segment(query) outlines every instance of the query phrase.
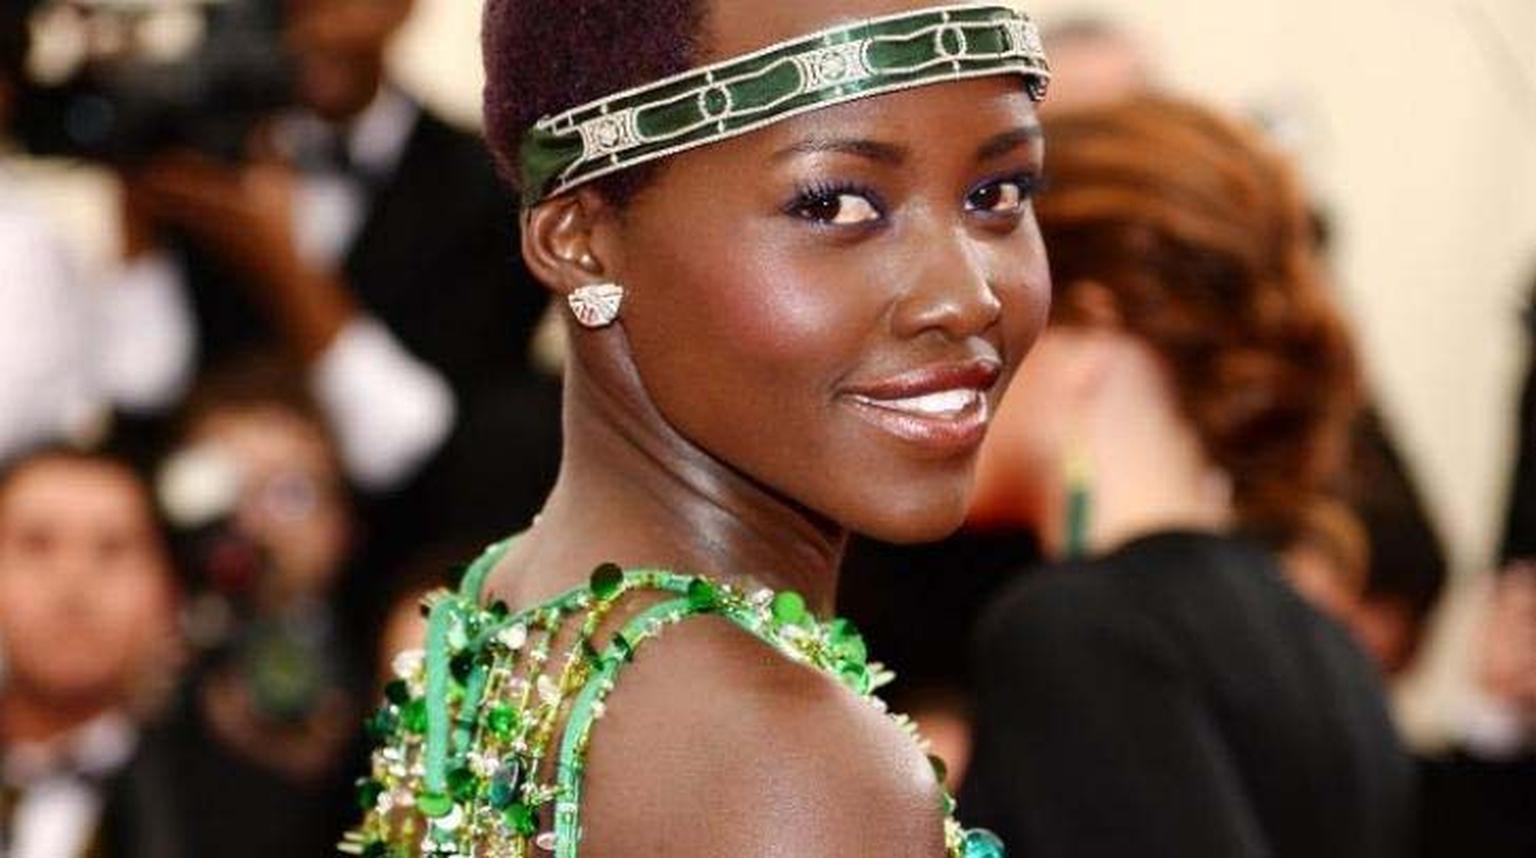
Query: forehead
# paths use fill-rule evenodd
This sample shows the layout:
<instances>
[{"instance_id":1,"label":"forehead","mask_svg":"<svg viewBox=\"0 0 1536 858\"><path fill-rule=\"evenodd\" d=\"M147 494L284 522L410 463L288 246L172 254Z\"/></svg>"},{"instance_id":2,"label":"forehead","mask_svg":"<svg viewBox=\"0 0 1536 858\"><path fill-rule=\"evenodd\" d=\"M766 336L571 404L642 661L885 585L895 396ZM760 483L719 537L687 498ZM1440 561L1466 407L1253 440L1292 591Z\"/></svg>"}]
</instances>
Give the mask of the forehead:
<instances>
[{"instance_id":1,"label":"forehead","mask_svg":"<svg viewBox=\"0 0 1536 858\"><path fill-rule=\"evenodd\" d=\"M247 465L316 469L327 469L331 460L329 444L323 430L306 417L279 405L260 405L217 410L204 416L193 429L190 436L197 441L211 441L246 460Z\"/></svg>"},{"instance_id":2,"label":"forehead","mask_svg":"<svg viewBox=\"0 0 1536 858\"><path fill-rule=\"evenodd\" d=\"M18 471L0 492L0 521L16 518L45 519L74 522L120 522L124 520L148 520L148 500L142 487L134 477L118 465L102 462L58 459L38 462Z\"/></svg>"}]
</instances>

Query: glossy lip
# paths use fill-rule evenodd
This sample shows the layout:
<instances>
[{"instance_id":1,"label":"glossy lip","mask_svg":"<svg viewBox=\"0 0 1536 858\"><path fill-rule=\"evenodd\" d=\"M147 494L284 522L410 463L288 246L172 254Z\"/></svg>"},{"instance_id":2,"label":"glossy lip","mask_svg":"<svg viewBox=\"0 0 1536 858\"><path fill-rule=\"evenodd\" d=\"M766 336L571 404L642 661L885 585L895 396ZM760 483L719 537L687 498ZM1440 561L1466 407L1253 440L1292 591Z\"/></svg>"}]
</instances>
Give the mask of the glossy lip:
<instances>
[{"instance_id":1,"label":"glossy lip","mask_svg":"<svg viewBox=\"0 0 1536 858\"><path fill-rule=\"evenodd\" d=\"M991 409L986 394L1000 380L1002 369L1000 362L990 359L977 359L961 363L932 366L906 372L867 384L847 388L839 392L838 399L850 405L856 414L879 429L899 439L942 454L963 453L980 445L991 417ZM899 409L883 403L954 390L974 390L978 395L963 408L951 414L921 414Z\"/></svg>"}]
</instances>

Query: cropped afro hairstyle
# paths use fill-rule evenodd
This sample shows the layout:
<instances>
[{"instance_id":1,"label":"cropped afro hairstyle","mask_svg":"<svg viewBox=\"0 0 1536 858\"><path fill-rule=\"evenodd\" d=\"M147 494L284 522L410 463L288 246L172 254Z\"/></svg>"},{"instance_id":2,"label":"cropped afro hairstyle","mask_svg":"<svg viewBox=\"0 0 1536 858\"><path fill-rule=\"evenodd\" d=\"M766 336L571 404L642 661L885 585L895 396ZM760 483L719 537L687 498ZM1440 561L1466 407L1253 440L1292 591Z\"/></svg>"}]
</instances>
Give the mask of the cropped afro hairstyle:
<instances>
[{"instance_id":1,"label":"cropped afro hairstyle","mask_svg":"<svg viewBox=\"0 0 1536 858\"><path fill-rule=\"evenodd\" d=\"M704 19L702 0L650 0L642 5L629 0L487 0L483 15L482 39L485 73L483 105L486 140L501 177L516 192L521 191L519 148L524 135L541 116L558 113L599 98L688 70L696 64ZM655 175L656 164L644 164L601 179L595 186L610 202L622 206Z\"/></svg>"},{"instance_id":2,"label":"cropped afro hairstyle","mask_svg":"<svg viewBox=\"0 0 1536 858\"><path fill-rule=\"evenodd\" d=\"M1250 128L1191 103L1148 96L1046 118L1052 164L1037 209L1058 299L1053 306L1053 323L1074 325L1073 300L1058 300L1086 284L1099 284L1113 294L1126 332L1146 342L1166 365L1180 405L1212 460L1231 476L1239 525L1283 547L1312 534L1320 511L1336 505L1333 491L1344 461L1359 395L1356 361L1350 337L1321 279L1305 198L1286 159Z\"/></svg>"}]
</instances>

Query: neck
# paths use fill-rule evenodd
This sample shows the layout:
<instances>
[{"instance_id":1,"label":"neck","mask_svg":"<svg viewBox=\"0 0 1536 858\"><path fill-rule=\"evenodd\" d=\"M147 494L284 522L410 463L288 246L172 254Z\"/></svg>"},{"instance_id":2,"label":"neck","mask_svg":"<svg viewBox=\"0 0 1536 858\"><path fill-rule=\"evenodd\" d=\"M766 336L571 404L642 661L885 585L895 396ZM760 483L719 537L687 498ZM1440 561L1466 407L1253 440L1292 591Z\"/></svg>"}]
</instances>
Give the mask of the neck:
<instances>
[{"instance_id":1,"label":"neck","mask_svg":"<svg viewBox=\"0 0 1536 858\"><path fill-rule=\"evenodd\" d=\"M1143 535L1170 530L1225 531L1235 523L1229 476L1207 458L1193 428L1176 413L1170 403L1157 402L1151 408L1143 401L1133 414L1123 409L1106 408L1091 418L1085 428L1082 453L1087 457L1086 484L1089 496L1085 550L1091 556L1101 555ZM1042 511L1042 546L1048 555L1061 558L1066 552L1065 539L1071 486L1062 467L1046 490ZM1137 426L1136 432L1125 432L1126 426Z\"/></svg>"},{"instance_id":2,"label":"neck","mask_svg":"<svg viewBox=\"0 0 1536 858\"><path fill-rule=\"evenodd\" d=\"M567 372L564 414L565 446L559 479L543 511L492 581L492 589L514 605L533 604L586 581L595 565L611 561L627 568L662 568L700 574L745 586L797 590L818 614L831 614L839 568L848 532L735 471L674 431L635 385L596 384L574 351L575 361Z\"/></svg>"},{"instance_id":3,"label":"neck","mask_svg":"<svg viewBox=\"0 0 1536 858\"><path fill-rule=\"evenodd\" d=\"M9 747L21 744L45 744L69 735L83 725L111 709L111 704L100 700L76 701L38 700L24 693L13 693L0 696L0 746Z\"/></svg>"}]
</instances>

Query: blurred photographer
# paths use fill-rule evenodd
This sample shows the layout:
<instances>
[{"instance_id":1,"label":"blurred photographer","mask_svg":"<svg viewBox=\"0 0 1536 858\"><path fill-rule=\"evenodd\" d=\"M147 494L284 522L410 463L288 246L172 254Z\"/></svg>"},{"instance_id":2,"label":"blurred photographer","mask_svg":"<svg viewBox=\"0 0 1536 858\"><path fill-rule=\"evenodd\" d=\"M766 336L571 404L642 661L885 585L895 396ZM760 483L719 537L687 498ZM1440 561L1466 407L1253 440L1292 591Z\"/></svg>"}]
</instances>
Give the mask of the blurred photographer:
<instances>
[{"instance_id":1,"label":"blurred photographer","mask_svg":"<svg viewBox=\"0 0 1536 858\"><path fill-rule=\"evenodd\" d=\"M195 659L180 700L163 733L186 795L183 817L191 855L325 855L340 824L359 716L356 661L332 596L354 545L352 510L334 445L299 376L279 359L255 358L234 363L205 379L191 397L179 445L159 470L156 490L170 523L187 593L184 626ZM279 817L282 827L262 824Z\"/></svg>"},{"instance_id":2,"label":"blurred photographer","mask_svg":"<svg viewBox=\"0 0 1536 858\"><path fill-rule=\"evenodd\" d=\"M243 152L213 153L184 144L156 151L123 166L126 253L139 269L175 286L194 311L200 364L209 368L248 346L281 343L304 361L312 385L338 435L349 475L365 488L384 489L406 480L440 445L454 422L454 399L440 369L430 365L372 302L370 277L348 270L350 252L369 218L375 191L389 181L400 162L420 114L413 101L383 83L383 48L410 11L408 0L294 0L275 6L279 40L266 46L288 62L295 109L274 112L274 121L253 126ZM274 75L268 86L289 83Z\"/></svg>"},{"instance_id":3,"label":"blurred photographer","mask_svg":"<svg viewBox=\"0 0 1536 858\"><path fill-rule=\"evenodd\" d=\"M104 136L88 155L116 166L124 178L125 253L132 279L161 283L188 311L156 322L159 337L191 337L198 374L250 349L284 346L303 363L306 380L335 436L347 477L383 508L368 515L401 544L422 544L433 531L477 520L498 523L530 515L553 475L558 419L553 387L531 370L527 347L548 299L520 270L515 202L503 192L479 140L436 117L387 78L386 49L411 12L412 0L167 0L147 6L108 0L48 0L48 6L89 10L86 21L115 21L111 37L96 40L132 48L82 75L70 107L36 111L43 118L82 114L121 134ZM148 8L202 16L202 44L165 69L146 59L156 34L176 27L148 22ZM39 149L70 121L30 122ZM502 440L487 457L486 437ZM246 132L231 146L231 128Z\"/></svg>"},{"instance_id":4,"label":"blurred photographer","mask_svg":"<svg viewBox=\"0 0 1536 858\"><path fill-rule=\"evenodd\" d=\"M335 434L346 475L376 503L368 514L377 531L407 546L429 541L442 531L530 516L553 475L559 423L554 384L531 371L527 348L548 298L522 272L515 204L501 189L479 139L445 123L388 80L386 50L412 10L412 0L266 0L276 8L292 82L293 106L262 125L237 165L185 149L168 150L126 171L126 223L136 264L180 285L194 313L201 368L214 367L242 350L284 344L306 364L307 380Z\"/></svg>"},{"instance_id":5,"label":"blurred photographer","mask_svg":"<svg viewBox=\"0 0 1536 858\"><path fill-rule=\"evenodd\" d=\"M160 499L177 532L177 550L190 581L189 637L200 656L193 683L196 714L218 741L236 754L296 782L318 783L335 774L356 721L351 655L331 598L352 546L351 510L334 446L314 406L282 362L258 359L234 365L210 377L193 396L182 445L160 471Z\"/></svg>"}]
</instances>

